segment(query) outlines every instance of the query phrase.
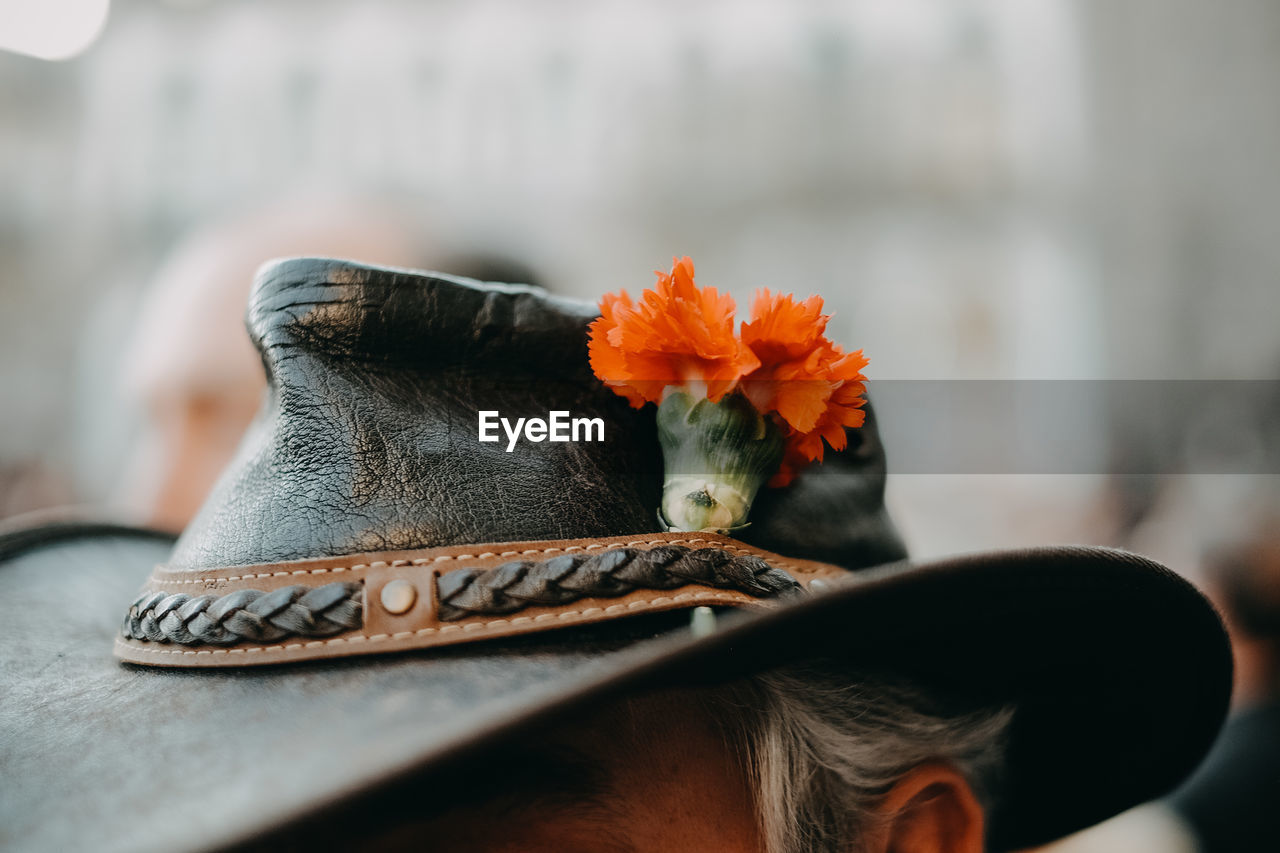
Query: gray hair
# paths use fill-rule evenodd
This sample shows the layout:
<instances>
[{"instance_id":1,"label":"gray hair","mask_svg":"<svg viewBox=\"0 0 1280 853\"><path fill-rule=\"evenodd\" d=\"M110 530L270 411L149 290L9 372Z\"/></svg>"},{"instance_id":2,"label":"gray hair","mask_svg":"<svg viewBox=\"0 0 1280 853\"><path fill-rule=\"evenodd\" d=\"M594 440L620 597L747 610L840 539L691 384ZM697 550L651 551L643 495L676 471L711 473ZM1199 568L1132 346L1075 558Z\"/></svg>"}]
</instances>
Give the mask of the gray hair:
<instances>
[{"instance_id":1,"label":"gray hair","mask_svg":"<svg viewBox=\"0 0 1280 853\"><path fill-rule=\"evenodd\" d=\"M814 669L791 668L772 671L716 691L711 698L713 712L721 721L740 756L756 796L758 817L768 853L843 853L859 849L859 839L879 799L912 768L929 761L947 761L964 775L985 808L1003 761L1005 738L1014 710L1005 708L953 715L938 712L938 700L915 688L876 680L839 677Z\"/></svg>"}]
</instances>

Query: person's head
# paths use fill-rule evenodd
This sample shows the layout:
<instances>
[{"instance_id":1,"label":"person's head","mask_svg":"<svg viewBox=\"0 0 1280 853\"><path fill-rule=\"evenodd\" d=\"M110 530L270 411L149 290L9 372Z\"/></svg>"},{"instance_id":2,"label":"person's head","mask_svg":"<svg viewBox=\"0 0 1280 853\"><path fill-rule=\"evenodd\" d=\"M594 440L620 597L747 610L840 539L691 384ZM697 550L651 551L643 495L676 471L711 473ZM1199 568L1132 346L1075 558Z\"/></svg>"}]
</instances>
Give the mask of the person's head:
<instances>
[{"instance_id":1,"label":"person's head","mask_svg":"<svg viewBox=\"0 0 1280 853\"><path fill-rule=\"evenodd\" d=\"M1001 768L1011 708L964 712L944 711L938 697L905 684L807 666L780 669L712 688L662 690L618 700L497 750L467 770L448 800L419 801L419 812L437 811L433 817L407 820L403 806L392 808L397 825L376 840L362 839L372 849L403 849L422 837L434 839L450 851L529 852L698 850L707 853L936 853L976 853L984 848L985 810Z\"/></svg>"}]
</instances>

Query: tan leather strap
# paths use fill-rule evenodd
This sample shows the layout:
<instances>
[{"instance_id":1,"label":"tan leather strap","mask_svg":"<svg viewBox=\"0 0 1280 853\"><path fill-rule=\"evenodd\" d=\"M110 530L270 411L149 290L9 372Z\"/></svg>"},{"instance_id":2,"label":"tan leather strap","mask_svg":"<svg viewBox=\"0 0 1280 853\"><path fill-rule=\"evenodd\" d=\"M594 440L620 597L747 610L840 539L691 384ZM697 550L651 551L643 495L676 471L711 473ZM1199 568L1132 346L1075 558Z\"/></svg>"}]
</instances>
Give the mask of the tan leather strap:
<instances>
[{"instance_id":1,"label":"tan leather strap","mask_svg":"<svg viewBox=\"0 0 1280 853\"><path fill-rule=\"evenodd\" d=\"M156 569L129 614L115 650L118 657L131 663L177 667L241 666L432 647L554 629L561 626L610 620L633 614L699 606L770 606L776 592L847 574L843 569L822 563L787 559L715 533L659 533L609 538L453 546L412 551L352 555L284 563L199 570Z\"/></svg>"}]
</instances>

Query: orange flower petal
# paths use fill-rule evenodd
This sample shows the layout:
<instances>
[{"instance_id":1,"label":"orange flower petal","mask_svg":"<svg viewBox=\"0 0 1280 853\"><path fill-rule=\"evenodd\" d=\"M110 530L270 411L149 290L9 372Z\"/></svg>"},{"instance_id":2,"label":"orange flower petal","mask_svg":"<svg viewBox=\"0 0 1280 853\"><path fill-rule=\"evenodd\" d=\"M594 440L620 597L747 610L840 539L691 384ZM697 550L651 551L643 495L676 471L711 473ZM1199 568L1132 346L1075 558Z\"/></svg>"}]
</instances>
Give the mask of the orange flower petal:
<instances>
[{"instance_id":1,"label":"orange flower petal","mask_svg":"<svg viewBox=\"0 0 1280 853\"><path fill-rule=\"evenodd\" d=\"M665 387L681 387L716 401L734 389L743 373L758 368L759 360L734 332L735 303L729 294L695 286L693 261L687 257L674 259L670 273L657 272L657 285L643 293L639 301L633 303L626 292L606 296L601 303L602 317L592 324L589 352L596 375L629 400L660 402Z\"/></svg>"},{"instance_id":2,"label":"orange flower petal","mask_svg":"<svg viewBox=\"0 0 1280 853\"><path fill-rule=\"evenodd\" d=\"M752 320L742 326L742 339L766 363L776 363L802 358L823 340L829 315L822 315L823 299L817 295L797 304L790 294L773 294L765 288L757 291L753 300Z\"/></svg>"},{"instance_id":3,"label":"orange flower petal","mask_svg":"<svg viewBox=\"0 0 1280 853\"><path fill-rule=\"evenodd\" d=\"M742 326L742 338L760 360L762 366L742 379L742 388L759 410L774 412L787 428L787 454L776 484L793 476L796 470L811 461L822 461L824 444L838 450L847 446L846 427L860 426L866 416L859 410L863 403L862 369L868 363L861 351L846 353L824 335L830 316L822 314L823 300L815 296L798 303L791 295L760 290L753 301L752 320Z\"/></svg>"}]
</instances>

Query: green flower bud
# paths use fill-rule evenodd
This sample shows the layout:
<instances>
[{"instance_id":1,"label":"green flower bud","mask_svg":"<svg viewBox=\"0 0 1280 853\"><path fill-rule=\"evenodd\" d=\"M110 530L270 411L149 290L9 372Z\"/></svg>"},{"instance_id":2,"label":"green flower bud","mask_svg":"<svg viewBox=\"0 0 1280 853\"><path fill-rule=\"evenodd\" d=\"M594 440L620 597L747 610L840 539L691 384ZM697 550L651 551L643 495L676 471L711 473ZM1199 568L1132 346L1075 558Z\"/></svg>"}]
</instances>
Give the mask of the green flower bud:
<instances>
[{"instance_id":1,"label":"green flower bud","mask_svg":"<svg viewBox=\"0 0 1280 853\"><path fill-rule=\"evenodd\" d=\"M665 396L657 411L657 426L664 459L664 492L658 518L668 530L727 532L745 527L753 500L760 487L777 472L783 456L784 440L781 430L771 418L762 416L742 394L730 393L716 403L674 389Z\"/></svg>"}]
</instances>

